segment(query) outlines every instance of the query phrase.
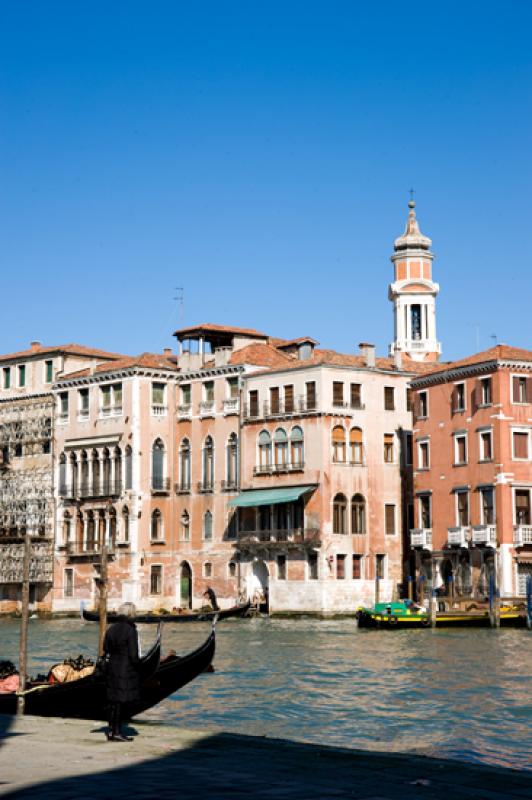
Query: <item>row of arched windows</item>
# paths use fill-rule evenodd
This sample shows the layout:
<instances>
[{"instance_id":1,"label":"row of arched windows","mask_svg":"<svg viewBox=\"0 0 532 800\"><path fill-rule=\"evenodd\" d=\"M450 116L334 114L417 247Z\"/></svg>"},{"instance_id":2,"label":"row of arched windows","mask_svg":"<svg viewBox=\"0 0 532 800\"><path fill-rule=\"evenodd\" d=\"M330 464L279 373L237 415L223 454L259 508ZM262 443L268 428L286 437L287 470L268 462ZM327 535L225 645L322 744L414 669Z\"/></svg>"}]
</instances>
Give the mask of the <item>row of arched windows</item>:
<instances>
[{"instance_id":1,"label":"row of arched windows","mask_svg":"<svg viewBox=\"0 0 532 800\"><path fill-rule=\"evenodd\" d=\"M164 526L163 515L159 509L154 509L151 516L150 539L154 542L160 542L164 541ZM190 542L191 522L189 512L185 509L181 514L179 520L179 540L183 542ZM213 523L213 513L208 509L203 515L202 524L202 536L205 541L212 541L214 532ZM230 538L234 533L234 526L236 522L235 515L232 515L227 528L227 533Z\"/></svg>"},{"instance_id":2,"label":"row of arched windows","mask_svg":"<svg viewBox=\"0 0 532 800\"><path fill-rule=\"evenodd\" d=\"M126 545L129 541L130 517L128 506L123 506L121 513L117 515L116 509L112 508L107 511L101 510L89 510L84 512L80 511L73 516L68 510L63 514L63 542L65 546L74 545L78 552L92 552L100 548L103 537L107 536L107 544L112 550L118 540Z\"/></svg>"},{"instance_id":3,"label":"row of arched windows","mask_svg":"<svg viewBox=\"0 0 532 800\"><path fill-rule=\"evenodd\" d=\"M63 452L60 456L59 463L59 490L61 495L84 496L98 496L114 494L120 494L123 488L128 489L132 488L132 452L131 447L127 446L124 451L124 458L121 450L118 446L111 450L109 448L75 451L68 456Z\"/></svg>"},{"instance_id":4,"label":"row of arched windows","mask_svg":"<svg viewBox=\"0 0 532 800\"><path fill-rule=\"evenodd\" d=\"M352 428L347 434L346 430L341 426L335 426L332 431L332 440L333 462L338 463L342 463L363 464L364 459L363 438L362 430L357 427Z\"/></svg>"},{"instance_id":5,"label":"row of arched windows","mask_svg":"<svg viewBox=\"0 0 532 800\"><path fill-rule=\"evenodd\" d=\"M215 448L213 437L209 435L204 441L202 449L202 470L201 489L205 491L213 490L214 486ZM236 433L231 433L227 440L225 450L225 479L228 485L232 487L238 483L238 438ZM187 492L191 487L191 447L189 438L184 438L181 443L179 450L179 489Z\"/></svg>"},{"instance_id":6,"label":"row of arched windows","mask_svg":"<svg viewBox=\"0 0 532 800\"><path fill-rule=\"evenodd\" d=\"M304 462L304 436L302 428L298 426L294 426L290 431L290 435L282 428L278 428L274 433L272 437L269 431L265 430L261 431L258 438L259 467L264 468L272 466L303 466Z\"/></svg>"},{"instance_id":7,"label":"row of arched windows","mask_svg":"<svg viewBox=\"0 0 532 800\"><path fill-rule=\"evenodd\" d=\"M344 494L338 492L333 499L333 533L347 534L349 530L353 534L366 534L366 501L362 494L354 494L351 499L350 510L350 526L349 528L348 509L348 500Z\"/></svg>"}]
</instances>

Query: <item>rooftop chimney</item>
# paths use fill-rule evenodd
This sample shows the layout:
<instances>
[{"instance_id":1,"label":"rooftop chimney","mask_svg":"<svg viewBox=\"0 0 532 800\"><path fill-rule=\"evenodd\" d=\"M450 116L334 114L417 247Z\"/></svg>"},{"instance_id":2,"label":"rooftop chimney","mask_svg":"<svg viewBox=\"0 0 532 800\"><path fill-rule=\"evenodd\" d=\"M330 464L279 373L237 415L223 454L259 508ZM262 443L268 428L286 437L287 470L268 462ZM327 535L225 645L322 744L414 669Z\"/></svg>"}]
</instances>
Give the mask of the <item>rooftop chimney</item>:
<instances>
[{"instance_id":1,"label":"rooftop chimney","mask_svg":"<svg viewBox=\"0 0 532 800\"><path fill-rule=\"evenodd\" d=\"M394 354L394 359L395 367L399 372L402 368L402 353L399 349L395 349Z\"/></svg>"},{"instance_id":2,"label":"rooftop chimney","mask_svg":"<svg viewBox=\"0 0 532 800\"><path fill-rule=\"evenodd\" d=\"M364 357L366 366L371 368L375 368L375 345L370 343L363 342L359 344L359 346L361 355Z\"/></svg>"},{"instance_id":3,"label":"rooftop chimney","mask_svg":"<svg viewBox=\"0 0 532 800\"><path fill-rule=\"evenodd\" d=\"M172 348L171 347L167 347L163 349L163 355L168 358L172 356L173 354Z\"/></svg>"},{"instance_id":4,"label":"rooftop chimney","mask_svg":"<svg viewBox=\"0 0 532 800\"><path fill-rule=\"evenodd\" d=\"M30 342L30 347L32 351L37 351L39 350L41 346L41 342L37 340Z\"/></svg>"}]
</instances>

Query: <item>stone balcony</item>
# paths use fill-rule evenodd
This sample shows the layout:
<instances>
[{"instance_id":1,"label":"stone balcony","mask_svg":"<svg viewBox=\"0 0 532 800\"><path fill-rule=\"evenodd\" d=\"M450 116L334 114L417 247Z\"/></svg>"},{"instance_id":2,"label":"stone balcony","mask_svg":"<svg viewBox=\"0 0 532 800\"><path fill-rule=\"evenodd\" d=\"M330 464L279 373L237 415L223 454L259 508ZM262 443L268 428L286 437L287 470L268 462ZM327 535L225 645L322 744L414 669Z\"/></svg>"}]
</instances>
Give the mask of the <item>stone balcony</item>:
<instances>
[{"instance_id":1,"label":"stone balcony","mask_svg":"<svg viewBox=\"0 0 532 800\"><path fill-rule=\"evenodd\" d=\"M532 545L532 525L515 525L514 528L514 537L513 535L514 546L518 547L522 547L528 545Z\"/></svg>"},{"instance_id":2,"label":"stone balcony","mask_svg":"<svg viewBox=\"0 0 532 800\"><path fill-rule=\"evenodd\" d=\"M246 550L250 551L264 548L286 550L286 549L303 548L311 549L321 547L322 542L319 529L313 528L290 528L292 529L280 530L271 529L260 531L239 531L238 536L238 542L240 550Z\"/></svg>"},{"instance_id":3,"label":"stone balcony","mask_svg":"<svg viewBox=\"0 0 532 800\"><path fill-rule=\"evenodd\" d=\"M468 547L469 542L470 530L469 526L455 526L448 529L447 545L451 547Z\"/></svg>"},{"instance_id":4,"label":"stone balcony","mask_svg":"<svg viewBox=\"0 0 532 800\"><path fill-rule=\"evenodd\" d=\"M223 416L238 415L240 410L240 402L239 398L231 398L223 400Z\"/></svg>"},{"instance_id":5,"label":"stone balcony","mask_svg":"<svg viewBox=\"0 0 532 800\"><path fill-rule=\"evenodd\" d=\"M418 547L427 550L432 550L432 528L415 528L410 531L411 547Z\"/></svg>"},{"instance_id":6,"label":"stone balcony","mask_svg":"<svg viewBox=\"0 0 532 800\"><path fill-rule=\"evenodd\" d=\"M482 545L492 547L496 547L497 543L497 535L496 526L492 524L484 524L480 525L472 526L471 531L472 531L471 542L474 545Z\"/></svg>"},{"instance_id":7,"label":"stone balcony","mask_svg":"<svg viewBox=\"0 0 532 800\"><path fill-rule=\"evenodd\" d=\"M186 404L182 404L177 406L177 415L178 419L191 419L192 413L192 407L190 403Z\"/></svg>"}]
</instances>

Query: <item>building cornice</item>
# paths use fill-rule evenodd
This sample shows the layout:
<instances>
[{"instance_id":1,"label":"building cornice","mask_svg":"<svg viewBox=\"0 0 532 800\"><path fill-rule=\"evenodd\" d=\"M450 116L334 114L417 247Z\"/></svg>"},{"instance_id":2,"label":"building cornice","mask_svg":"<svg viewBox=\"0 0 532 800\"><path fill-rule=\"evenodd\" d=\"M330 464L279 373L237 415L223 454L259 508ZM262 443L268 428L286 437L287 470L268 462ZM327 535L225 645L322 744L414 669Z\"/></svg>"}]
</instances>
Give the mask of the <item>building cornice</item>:
<instances>
[{"instance_id":1,"label":"building cornice","mask_svg":"<svg viewBox=\"0 0 532 800\"><path fill-rule=\"evenodd\" d=\"M493 360L455 367L451 367L447 370L414 378L411 382L412 388L420 389L434 385L445 383L477 375L487 374L502 369L506 369L523 371L532 371L532 362L520 361L516 361L508 359L493 359Z\"/></svg>"}]
</instances>

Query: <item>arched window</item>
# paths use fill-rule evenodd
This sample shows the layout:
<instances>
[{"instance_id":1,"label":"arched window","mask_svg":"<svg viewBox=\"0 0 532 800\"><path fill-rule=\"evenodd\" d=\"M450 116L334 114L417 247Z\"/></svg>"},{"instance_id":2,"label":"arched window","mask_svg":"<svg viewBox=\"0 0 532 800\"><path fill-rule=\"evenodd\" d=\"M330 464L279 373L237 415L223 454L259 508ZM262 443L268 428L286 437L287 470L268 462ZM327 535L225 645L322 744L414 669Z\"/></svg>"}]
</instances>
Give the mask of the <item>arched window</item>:
<instances>
[{"instance_id":1,"label":"arched window","mask_svg":"<svg viewBox=\"0 0 532 800\"><path fill-rule=\"evenodd\" d=\"M71 534L71 517L69 512L65 512L63 519L63 544L67 546L70 542Z\"/></svg>"},{"instance_id":2,"label":"arched window","mask_svg":"<svg viewBox=\"0 0 532 800\"><path fill-rule=\"evenodd\" d=\"M232 578L236 577L237 571L237 566L235 562L231 561L228 565L228 577Z\"/></svg>"},{"instance_id":3,"label":"arched window","mask_svg":"<svg viewBox=\"0 0 532 800\"><path fill-rule=\"evenodd\" d=\"M226 457L226 479L228 488L236 487L238 480L238 438L235 432L228 437Z\"/></svg>"},{"instance_id":4,"label":"arched window","mask_svg":"<svg viewBox=\"0 0 532 800\"><path fill-rule=\"evenodd\" d=\"M102 469L103 473L103 496L109 496L111 489L110 483L111 471L111 463L110 454L108 448L104 448L103 455Z\"/></svg>"},{"instance_id":5,"label":"arched window","mask_svg":"<svg viewBox=\"0 0 532 800\"><path fill-rule=\"evenodd\" d=\"M179 453L179 490L185 492L190 491L191 485L191 453L189 440L186 437L181 443Z\"/></svg>"},{"instance_id":6,"label":"arched window","mask_svg":"<svg viewBox=\"0 0 532 800\"><path fill-rule=\"evenodd\" d=\"M65 454L61 452L59 463L59 494L62 496L66 496L67 492L67 460Z\"/></svg>"},{"instance_id":7,"label":"arched window","mask_svg":"<svg viewBox=\"0 0 532 800\"><path fill-rule=\"evenodd\" d=\"M90 551L94 551L96 547L96 534L94 514L91 510L87 514L86 539L85 550Z\"/></svg>"},{"instance_id":8,"label":"arched window","mask_svg":"<svg viewBox=\"0 0 532 800\"><path fill-rule=\"evenodd\" d=\"M127 506L125 506L122 511L122 541L125 543L129 543L130 538L129 521L129 510Z\"/></svg>"},{"instance_id":9,"label":"arched window","mask_svg":"<svg viewBox=\"0 0 532 800\"><path fill-rule=\"evenodd\" d=\"M190 517L186 509L181 515L180 522L180 540L186 542L190 541Z\"/></svg>"},{"instance_id":10,"label":"arched window","mask_svg":"<svg viewBox=\"0 0 532 800\"><path fill-rule=\"evenodd\" d=\"M92 468L92 483L91 492L93 496L100 496L100 465L99 454L97 450L93 449L91 454Z\"/></svg>"},{"instance_id":11,"label":"arched window","mask_svg":"<svg viewBox=\"0 0 532 800\"><path fill-rule=\"evenodd\" d=\"M112 507L109 512L109 522L108 535L107 546L113 551L116 543L117 525L116 510Z\"/></svg>"},{"instance_id":12,"label":"arched window","mask_svg":"<svg viewBox=\"0 0 532 800\"><path fill-rule=\"evenodd\" d=\"M214 443L212 437L209 436L205 439L203 451L203 489L209 491L214 488Z\"/></svg>"},{"instance_id":13,"label":"arched window","mask_svg":"<svg viewBox=\"0 0 532 800\"><path fill-rule=\"evenodd\" d=\"M132 459L132 448L128 445L125 449L125 489L128 490L132 489L132 472L133 474L132 466L133 468Z\"/></svg>"},{"instance_id":14,"label":"arched window","mask_svg":"<svg viewBox=\"0 0 532 800\"><path fill-rule=\"evenodd\" d=\"M264 429L259 435L258 439L259 453L259 465L260 469L265 471L269 469L271 465L271 438L269 432Z\"/></svg>"},{"instance_id":15,"label":"arched window","mask_svg":"<svg viewBox=\"0 0 532 800\"><path fill-rule=\"evenodd\" d=\"M274 458L276 467L282 467L288 465L288 439L285 429L279 428L275 431L274 438Z\"/></svg>"},{"instance_id":16,"label":"arched window","mask_svg":"<svg viewBox=\"0 0 532 800\"><path fill-rule=\"evenodd\" d=\"M203 534L205 540L212 540L213 530L212 514L210 511L206 511L204 515L203 522Z\"/></svg>"},{"instance_id":17,"label":"arched window","mask_svg":"<svg viewBox=\"0 0 532 800\"><path fill-rule=\"evenodd\" d=\"M114 484L111 488L112 493L117 495L121 494L122 490L122 454L121 450L118 446L115 447L113 452L114 466Z\"/></svg>"},{"instance_id":18,"label":"arched window","mask_svg":"<svg viewBox=\"0 0 532 800\"><path fill-rule=\"evenodd\" d=\"M339 493L334 497L333 504L333 533L342 534L346 534L347 530L346 522L347 512L347 499L343 494Z\"/></svg>"},{"instance_id":19,"label":"arched window","mask_svg":"<svg viewBox=\"0 0 532 800\"><path fill-rule=\"evenodd\" d=\"M72 453L70 457L71 479L71 497L77 497L78 489L78 464L76 454Z\"/></svg>"},{"instance_id":20,"label":"arched window","mask_svg":"<svg viewBox=\"0 0 532 800\"><path fill-rule=\"evenodd\" d=\"M291 451L291 463L293 467L303 467L304 463L304 436L302 428L298 426L292 428L290 437Z\"/></svg>"},{"instance_id":21,"label":"arched window","mask_svg":"<svg viewBox=\"0 0 532 800\"><path fill-rule=\"evenodd\" d=\"M351 505L351 532L354 534L366 534L366 506L364 497L360 494L356 494L352 496Z\"/></svg>"},{"instance_id":22,"label":"arched window","mask_svg":"<svg viewBox=\"0 0 532 800\"><path fill-rule=\"evenodd\" d=\"M89 465L87 452L84 450L82 450L80 460L80 468L81 492L82 496L87 496L89 492Z\"/></svg>"},{"instance_id":23,"label":"arched window","mask_svg":"<svg viewBox=\"0 0 532 800\"><path fill-rule=\"evenodd\" d=\"M349 436L350 456L350 462L354 464L363 464L363 445L362 430L359 428L354 428L350 430Z\"/></svg>"},{"instance_id":24,"label":"arched window","mask_svg":"<svg viewBox=\"0 0 532 800\"><path fill-rule=\"evenodd\" d=\"M336 463L344 463L346 459L345 429L341 426L335 426L332 431L333 461Z\"/></svg>"},{"instance_id":25,"label":"arched window","mask_svg":"<svg viewBox=\"0 0 532 800\"><path fill-rule=\"evenodd\" d=\"M152 489L161 491L165 489L165 480L164 476L165 466L165 450L163 441L159 438L155 440L152 449Z\"/></svg>"},{"instance_id":26,"label":"arched window","mask_svg":"<svg viewBox=\"0 0 532 800\"><path fill-rule=\"evenodd\" d=\"M152 541L163 541L163 521L161 512L159 509L155 509L152 513L151 518L151 528L150 535Z\"/></svg>"}]
</instances>

